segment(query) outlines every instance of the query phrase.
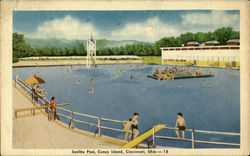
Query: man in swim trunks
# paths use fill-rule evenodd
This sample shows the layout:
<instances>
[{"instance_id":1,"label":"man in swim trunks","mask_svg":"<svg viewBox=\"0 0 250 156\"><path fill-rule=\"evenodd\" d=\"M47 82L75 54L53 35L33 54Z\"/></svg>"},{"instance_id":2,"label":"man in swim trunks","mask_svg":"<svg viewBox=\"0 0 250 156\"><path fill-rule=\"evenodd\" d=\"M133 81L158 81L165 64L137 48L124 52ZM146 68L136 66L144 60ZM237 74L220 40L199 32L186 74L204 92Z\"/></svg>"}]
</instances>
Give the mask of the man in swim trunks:
<instances>
[{"instance_id":1,"label":"man in swim trunks","mask_svg":"<svg viewBox=\"0 0 250 156\"><path fill-rule=\"evenodd\" d=\"M185 120L182 116L182 113L178 112L180 113L177 113L177 117L178 115L176 122L176 128L178 128L180 130L182 130L182 139L186 138L185 137L185 129L187 129L187 126ZM176 129L176 133L179 140L180 138L179 131L177 130Z\"/></svg>"},{"instance_id":2,"label":"man in swim trunks","mask_svg":"<svg viewBox=\"0 0 250 156\"><path fill-rule=\"evenodd\" d=\"M132 132L131 128L132 124L132 121L131 123L132 119L129 119L129 121L123 121L122 123L124 128L123 129L125 133L126 131L125 136L125 140L128 141L129 141L130 138L131 140ZM127 138L128 134L129 132L130 134L129 139Z\"/></svg>"},{"instance_id":3,"label":"man in swim trunks","mask_svg":"<svg viewBox=\"0 0 250 156\"><path fill-rule=\"evenodd\" d=\"M132 123L132 127L133 139L135 139L138 135L139 134L138 127L138 122L139 114L138 113L134 113L134 115L133 115L131 123Z\"/></svg>"}]
</instances>

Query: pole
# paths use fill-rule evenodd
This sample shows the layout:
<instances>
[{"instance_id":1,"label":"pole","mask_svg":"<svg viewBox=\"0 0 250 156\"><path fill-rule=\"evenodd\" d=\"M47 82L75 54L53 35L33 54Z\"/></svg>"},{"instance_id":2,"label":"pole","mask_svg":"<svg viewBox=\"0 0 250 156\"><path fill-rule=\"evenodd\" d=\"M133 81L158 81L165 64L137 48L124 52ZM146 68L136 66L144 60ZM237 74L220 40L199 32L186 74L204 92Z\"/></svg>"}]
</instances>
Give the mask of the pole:
<instances>
[{"instance_id":1,"label":"pole","mask_svg":"<svg viewBox=\"0 0 250 156\"><path fill-rule=\"evenodd\" d=\"M102 118L98 117L98 126L99 132L99 136L101 136L101 119Z\"/></svg>"},{"instance_id":2,"label":"pole","mask_svg":"<svg viewBox=\"0 0 250 156\"><path fill-rule=\"evenodd\" d=\"M18 73L16 76L15 83L15 87L18 79Z\"/></svg>"},{"instance_id":3,"label":"pole","mask_svg":"<svg viewBox=\"0 0 250 156\"><path fill-rule=\"evenodd\" d=\"M153 126L153 147L155 147L155 126Z\"/></svg>"},{"instance_id":4,"label":"pole","mask_svg":"<svg viewBox=\"0 0 250 156\"><path fill-rule=\"evenodd\" d=\"M196 148L195 147L195 138L194 129L192 129L192 149Z\"/></svg>"},{"instance_id":5,"label":"pole","mask_svg":"<svg viewBox=\"0 0 250 156\"><path fill-rule=\"evenodd\" d=\"M70 128L74 129L74 123L73 116L73 112L71 110L71 115Z\"/></svg>"}]
</instances>

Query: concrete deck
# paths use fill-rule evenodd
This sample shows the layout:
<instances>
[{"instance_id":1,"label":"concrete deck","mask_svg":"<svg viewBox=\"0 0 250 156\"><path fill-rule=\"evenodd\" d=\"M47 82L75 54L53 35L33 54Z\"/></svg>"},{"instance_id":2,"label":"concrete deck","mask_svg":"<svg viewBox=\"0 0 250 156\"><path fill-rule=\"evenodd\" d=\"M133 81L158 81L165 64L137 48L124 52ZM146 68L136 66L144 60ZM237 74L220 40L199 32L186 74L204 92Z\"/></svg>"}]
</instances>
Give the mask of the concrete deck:
<instances>
[{"instance_id":1,"label":"concrete deck","mask_svg":"<svg viewBox=\"0 0 250 156\"><path fill-rule=\"evenodd\" d=\"M15 118L13 111L13 145L12 143L13 148L30 149L66 149L79 148L77 149L84 148L99 148L97 149L104 148L119 148L122 146L117 144L112 144L99 139L95 139L75 132L70 129L64 128L57 123L52 121L52 122L48 121L47 117L40 111L36 109L36 116L31 115L31 111L22 112L18 113L18 118ZM21 108L32 107L33 105L23 94L14 87L13 88L13 109Z\"/></svg>"}]
</instances>

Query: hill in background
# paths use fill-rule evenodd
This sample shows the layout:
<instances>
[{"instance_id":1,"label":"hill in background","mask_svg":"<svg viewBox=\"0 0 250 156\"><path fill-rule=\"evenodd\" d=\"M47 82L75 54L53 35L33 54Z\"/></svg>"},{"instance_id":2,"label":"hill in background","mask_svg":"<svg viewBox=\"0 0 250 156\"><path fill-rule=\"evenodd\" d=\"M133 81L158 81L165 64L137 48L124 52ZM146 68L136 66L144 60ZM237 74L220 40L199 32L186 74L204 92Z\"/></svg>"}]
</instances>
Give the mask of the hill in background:
<instances>
[{"instance_id":1,"label":"hill in background","mask_svg":"<svg viewBox=\"0 0 250 156\"><path fill-rule=\"evenodd\" d=\"M24 38L26 42L27 43L33 48L51 47L55 47L65 49L63 48L68 48L70 49L75 47L79 47L80 44L83 44L86 49L86 40L75 40L59 39L55 38L45 39L38 39ZM153 45L153 43L144 42L133 40L124 40L120 41L112 40L100 39L102 40L97 40L97 51L98 49L107 48L120 47L122 46L136 44L148 44Z\"/></svg>"}]
</instances>

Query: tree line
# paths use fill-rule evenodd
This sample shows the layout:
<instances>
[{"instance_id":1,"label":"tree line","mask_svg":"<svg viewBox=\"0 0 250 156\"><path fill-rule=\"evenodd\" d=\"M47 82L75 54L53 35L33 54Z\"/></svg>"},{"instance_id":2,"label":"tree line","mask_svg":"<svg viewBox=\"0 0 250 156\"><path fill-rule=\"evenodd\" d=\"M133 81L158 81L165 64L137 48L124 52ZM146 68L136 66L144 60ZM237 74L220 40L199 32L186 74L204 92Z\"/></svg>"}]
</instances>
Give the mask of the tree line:
<instances>
[{"instance_id":1,"label":"tree line","mask_svg":"<svg viewBox=\"0 0 250 156\"><path fill-rule=\"evenodd\" d=\"M177 37L165 37L157 41L153 44L135 44L118 47L110 48L103 48L97 50L97 55L126 55L149 56L160 56L161 54L160 47L179 47L186 43L190 41L196 41L201 44L207 41L216 40L221 44L219 45L225 45L227 40L232 39L240 39L240 33L234 30L230 27L224 27L218 29L213 32L209 32L205 33L204 32L192 33L188 32ZM13 33L13 43L12 41L13 49L13 62L17 62L19 58L23 57L40 56L86 56L87 52L83 44L79 44L78 47L70 48L63 48L51 47L33 48L28 44L24 41L24 35L16 33Z\"/></svg>"}]
</instances>

